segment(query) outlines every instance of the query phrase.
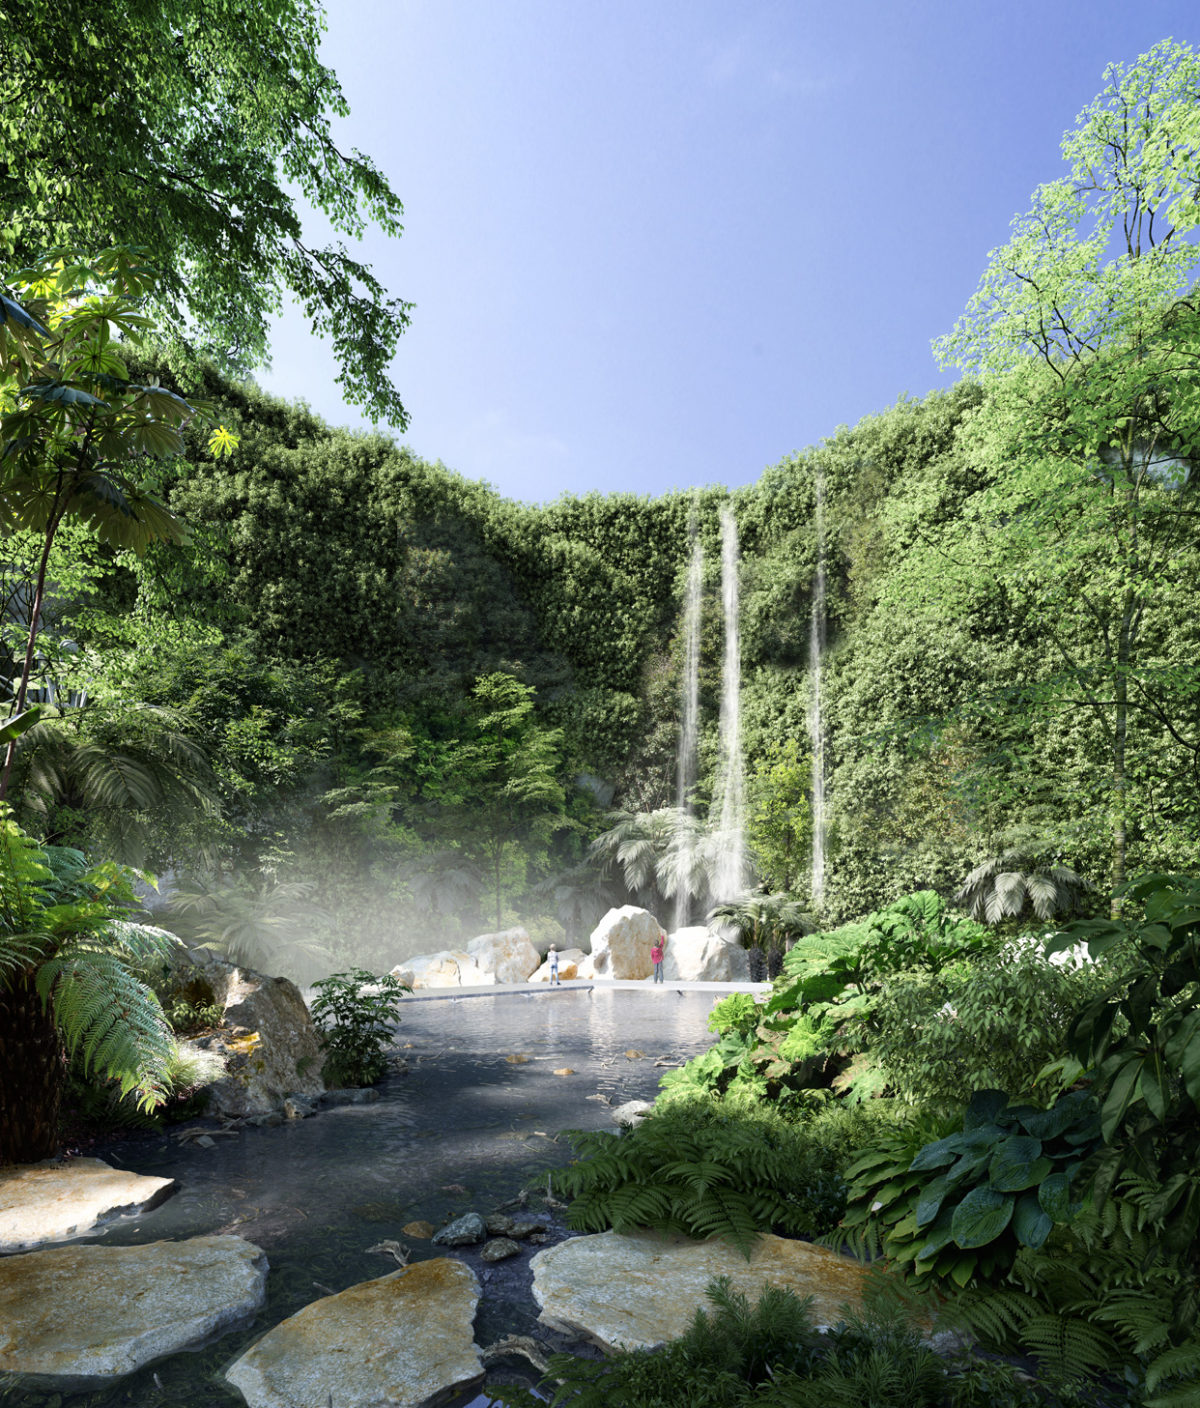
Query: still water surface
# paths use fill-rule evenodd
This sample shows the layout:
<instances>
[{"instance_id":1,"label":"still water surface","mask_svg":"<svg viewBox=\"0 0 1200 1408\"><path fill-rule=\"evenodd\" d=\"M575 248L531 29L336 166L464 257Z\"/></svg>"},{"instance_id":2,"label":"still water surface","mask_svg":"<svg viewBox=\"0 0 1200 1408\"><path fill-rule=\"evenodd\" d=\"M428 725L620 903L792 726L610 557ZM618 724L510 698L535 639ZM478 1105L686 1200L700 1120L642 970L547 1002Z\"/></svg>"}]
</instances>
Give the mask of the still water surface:
<instances>
[{"instance_id":1,"label":"still water surface","mask_svg":"<svg viewBox=\"0 0 1200 1408\"><path fill-rule=\"evenodd\" d=\"M486 1213L516 1195L531 1178L567 1163L571 1151L552 1137L563 1128L613 1129L606 1102L653 1098L663 1069L688 1059L712 1043L706 1020L718 993L648 986L644 989L565 989L454 998L406 998L396 1042L409 1072L386 1077L378 1104L325 1109L314 1118L218 1138L218 1148L206 1150L162 1136L120 1141L96 1152L119 1167L179 1179L181 1191L149 1214L114 1223L83 1239L113 1245L232 1232L264 1248L270 1265L266 1303L252 1323L199 1351L174 1356L101 1393L67 1397L24 1393L2 1400L26 1408L105 1408L135 1404L142 1408L229 1408L243 1400L221 1380L221 1373L254 1339L313 1300L396 1269L393 1260L366 1249L387 1238L408 1242L415 1262L444 1250L403 1236L403 1224L421 1219L439 1226L470 1209ZM513 1268L491 1273L470 1250L462 1254L485 1282L474 1334L481 1347L509 1333L537 1334L536 1309L527 1294L528 1276Z\"/></svg>"}]
</instances>

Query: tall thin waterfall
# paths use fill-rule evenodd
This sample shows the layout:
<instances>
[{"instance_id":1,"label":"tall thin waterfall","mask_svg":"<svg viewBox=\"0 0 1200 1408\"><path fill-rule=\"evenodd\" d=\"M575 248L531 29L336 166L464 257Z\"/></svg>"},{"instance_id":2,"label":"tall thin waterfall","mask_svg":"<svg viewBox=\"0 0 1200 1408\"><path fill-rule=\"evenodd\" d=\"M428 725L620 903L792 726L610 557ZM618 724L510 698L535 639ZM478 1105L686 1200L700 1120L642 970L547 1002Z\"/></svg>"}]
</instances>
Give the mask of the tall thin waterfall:
<instances>
[{"instance_id":1,"label":"tall thin waterfall","mask_svg":"<svg viewBox=\"0 0 1200 1408\"><path fill-rule=\"evenodd\" d=\"M722 594L725 638L720 719L720 768L718 786L720 802L717 840L718 852L715 881L716 898L725 902L739 900L746 892L746 872L744 826L744 784L740 729L740 644L738 576L739 556L736 524L731 506L726 503L721 508L722 558Z\"/></svg>"},{"instance_id":2,"label":"tall thin waterfall","mask_svg":"<svg viewBox=\"0 0 1200 1408\"><path fill-rule=\"evenodd\" d=\"M813 904L818 906L823 898L826 824L825 811L825 768L821 678L822 661L826 640L826 626L823 500L823 471L819 463L816 469L815 496L816 569L813 588L810 629L809 666L810 699L809 722L812 757L812 858L811 895Z\"/></svg>"},{"instance_id":3,"label":"tall thin waterfall","mask_svg":"<svg viewBox=\"0 0 1200 1408\"><path fill-rule=\"evenodd\" d=\"M682 685L682 724L678 747L677 776L677 807L681 816L692 812L692 793L697 777L699 720L699 674L701 601L703 580L703 551L694 522L692 528L692 551L687 581L684 618L684 667ZM674 927L679 929L688 925L690 897L688 884L680 886L675 898ZM684 865L689 878L694 866L694 833L688 831L685 843Z\"/></svg>"}]
</instances>

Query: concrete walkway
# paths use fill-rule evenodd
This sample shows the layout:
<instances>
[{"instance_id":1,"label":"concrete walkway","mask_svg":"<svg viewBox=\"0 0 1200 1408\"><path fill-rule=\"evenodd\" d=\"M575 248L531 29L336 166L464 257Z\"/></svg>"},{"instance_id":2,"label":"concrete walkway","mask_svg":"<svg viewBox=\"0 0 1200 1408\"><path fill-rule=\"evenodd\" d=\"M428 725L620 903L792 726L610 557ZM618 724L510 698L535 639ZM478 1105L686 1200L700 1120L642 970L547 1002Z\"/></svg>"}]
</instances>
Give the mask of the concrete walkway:
<instances>
[{"instance_id":1,"label":"concrete walkway","mask_svg":"<svg viewBox=\"0 0 1200 1408\"><path fill-rule=\"evenodd\" d=\"M667 980L656 985L651 979L637 980L606 980L584 979L564 981L557 985L541 982L508 983L473 987L450 986L418 989L404 998L404 1002L470 997L491 997L513 995L550 994L572 990L661 990L665 992L711 992L716 997L735 992L748 992L761 1001L772 992L772 982L710 982Z\"/></svg>"}]
</instances>

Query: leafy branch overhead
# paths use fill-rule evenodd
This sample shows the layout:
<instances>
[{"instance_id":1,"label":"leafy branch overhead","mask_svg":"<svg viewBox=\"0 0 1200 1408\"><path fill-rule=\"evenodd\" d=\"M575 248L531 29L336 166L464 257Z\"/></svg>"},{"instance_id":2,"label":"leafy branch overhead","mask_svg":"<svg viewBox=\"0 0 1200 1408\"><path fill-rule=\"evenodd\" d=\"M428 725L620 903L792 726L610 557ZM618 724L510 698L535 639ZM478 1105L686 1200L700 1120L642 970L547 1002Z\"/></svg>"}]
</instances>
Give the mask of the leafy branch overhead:
<instances>
[{"instance_id":1,"label":"leafy branch overhead","mask_svg":"<svg viewBox=\"0 0 1200 1408\"><path fill-rule=\"evenodd\" d=\"M29 612L25 657L11 712L24 710L43 605L50 554L60 527L69 519L82 523L104 544L141 553L154 541L181 543L186 536L182 521L145 489L139 470L146 460L181 454L183 426L206 411L154 382L132 381L118 337L135 342L152 326L145 309L155 276L137 250L116 248L82 262L67 256L51 256L14 276L0 331L0 527L6 534L27 529L40 537L41 549ZM229 453L238 441L230 432L218 429L209 440L212 453ZM15 744L8 741L0 797L7 789Z\"/></svg>"},{"instance_id":2,"label":"leafy branch overhead","mask_svg":"<svg viewBox=\"0 0 1200 1408\"><path fill-rule=\"evenodd\" d=\"M336 75L317 58L324 16L316 0L263 0L248 6L217 0L131 0L116 7L81 0L16 0L6 5L0 43L0 255L10 265L57 246L144 245L163 274L149 308L167 343L179 351L214 355L243 373L266 359L269 321L289 294L302 306L316 332L332 340L345 399L403 430L408 417L387 371L412 306L388 295L367 264L353 258L338 238L321 247L305 238L296 195L326 217L336 235L359 239L371 223L391 237L401 232L402 205L369 156L338 149L331 122L349 112Z\"/></svg>"}]
</instances>

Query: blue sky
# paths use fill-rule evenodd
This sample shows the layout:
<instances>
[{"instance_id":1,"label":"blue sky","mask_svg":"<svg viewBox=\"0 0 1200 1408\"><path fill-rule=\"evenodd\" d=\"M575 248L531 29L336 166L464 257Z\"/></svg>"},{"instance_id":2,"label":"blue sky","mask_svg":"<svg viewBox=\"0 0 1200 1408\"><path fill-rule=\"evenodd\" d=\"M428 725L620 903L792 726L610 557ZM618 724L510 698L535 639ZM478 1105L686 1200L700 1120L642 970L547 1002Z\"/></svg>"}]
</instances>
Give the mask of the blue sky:
<instances>
[{"instance_id":1,"label":"blue sky","mask_svg":"<svg viewBox=\"0 0 1200 1408\"><path fill-rule=\"evenodd\" d=\"M397 241L369 234L360 249L391 293L416 303L392 373L412 420L402 439L420 455L531 503L597 488L655 494L692 485L751 483L768 466L872 412L954 380L936 367L929 341L954 326L987 262L1037 185L1063 174L1059 139L1101 87L1106 64L1133 61L1163 38L1200 43L1193 0L587 0L328 0L322 59L336 71L352 112L334 127L339 142L371 154L405 204L405 234ZM303 399L334 425L366 424L341 398L330 353L292 309L276 324L272 368L258 379L276 394Z\"/></svg>"}]
</instances>

